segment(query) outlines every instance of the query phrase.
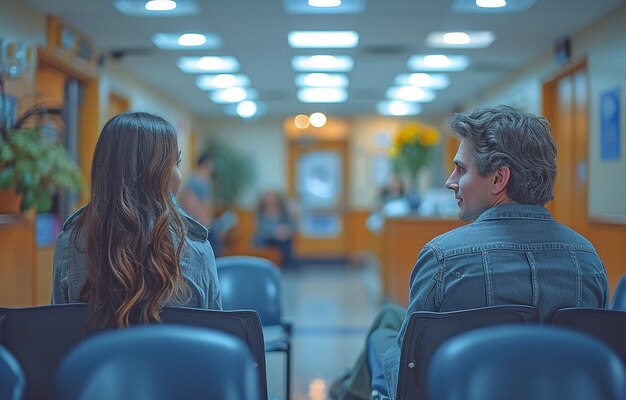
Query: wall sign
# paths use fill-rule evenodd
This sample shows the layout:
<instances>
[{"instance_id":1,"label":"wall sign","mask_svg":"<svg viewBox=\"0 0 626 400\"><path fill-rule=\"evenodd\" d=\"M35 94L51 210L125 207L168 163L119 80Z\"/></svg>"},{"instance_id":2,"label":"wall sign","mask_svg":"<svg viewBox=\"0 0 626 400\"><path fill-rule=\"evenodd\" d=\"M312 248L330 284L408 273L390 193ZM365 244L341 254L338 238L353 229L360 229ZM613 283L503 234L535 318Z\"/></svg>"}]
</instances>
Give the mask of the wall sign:
<instances>
[{"instance_id":1,"label":"wall sign","mask_svg":"<svg viewBox=\"0 0 626 400\"><path fill-rule=\"evenodd\" d=\"M600 160L615 160L620 158L620 120L619 116L620 110L620 94L619 87L603 91L600 97L600 147L601 151Z\"/></svg>"}]
</instances>

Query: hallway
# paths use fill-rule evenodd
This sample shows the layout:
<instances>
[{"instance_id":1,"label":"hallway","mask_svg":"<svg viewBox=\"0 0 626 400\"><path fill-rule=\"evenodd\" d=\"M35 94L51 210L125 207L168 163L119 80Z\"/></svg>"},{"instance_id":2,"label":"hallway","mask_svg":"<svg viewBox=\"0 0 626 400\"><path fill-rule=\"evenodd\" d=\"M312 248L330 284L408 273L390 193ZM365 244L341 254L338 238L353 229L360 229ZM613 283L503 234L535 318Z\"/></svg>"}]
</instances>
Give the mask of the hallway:
<instances>
[{"instance_id":1,"label":"hallway","mask_svg":"<svg viewBox=\"0 0 626 400\"><path fill-rule=\"evenodd\" d=\"M323 400L333 379L343 373L356 358L362 346L369 325L380 307L380 283L376 273L372 268L343 266L309 265L294 271L282 270L284 314L294 322L292 373L292 400ZM282 354L269 353L267 359L269 394L279 399L284 399L283 371L284 363Z\"/></svg>"}]
</instances>

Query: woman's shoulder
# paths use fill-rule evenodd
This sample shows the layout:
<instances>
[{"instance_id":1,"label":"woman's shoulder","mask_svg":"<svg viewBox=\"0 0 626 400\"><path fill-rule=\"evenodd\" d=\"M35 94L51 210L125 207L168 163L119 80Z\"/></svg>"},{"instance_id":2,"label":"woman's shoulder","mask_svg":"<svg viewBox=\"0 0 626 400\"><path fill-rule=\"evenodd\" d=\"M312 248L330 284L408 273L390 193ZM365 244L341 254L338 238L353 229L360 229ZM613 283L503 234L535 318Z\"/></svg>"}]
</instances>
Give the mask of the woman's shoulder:
<instances>
[{"instance_id":1,"label":"woman's shoulder","mask_svg":"<svg viewBox=\"0 0 626 400\"><path fill-rule=\"evenodd\" d=\"M78 217L84 212L86 206L83 206L77 210L66 219L64 223L62 228L62 232L69 231L74 226L76 222Z\"/></svg>"},{"instance_id":2,"label":"woman's shoulder","mask_svg":"<svg viewBox=\"0 0 626 400\"><path fill-rule=\"evenodd\" d=\"M190 216L180 208L178 210L182 217L186 227L188 231L188 237L193 240L197 240L202 241L208 240L208 229L201 224Z\"/></svg>"}]
</instances>

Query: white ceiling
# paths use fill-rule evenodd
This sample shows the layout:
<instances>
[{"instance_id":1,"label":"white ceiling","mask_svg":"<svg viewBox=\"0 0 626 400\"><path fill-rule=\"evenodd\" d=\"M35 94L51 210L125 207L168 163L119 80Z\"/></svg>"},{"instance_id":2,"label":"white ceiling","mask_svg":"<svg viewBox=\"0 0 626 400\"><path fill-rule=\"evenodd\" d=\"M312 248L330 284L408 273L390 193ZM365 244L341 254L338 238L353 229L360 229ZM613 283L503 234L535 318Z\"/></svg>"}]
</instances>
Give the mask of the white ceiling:
<instances>
[{"instance_id":1,"label":"white ceiling","mask_svg":"<svg viewBox=\"0 0 626 400\"><path fill-rule=\"evenodd\" d=\"M195 0L201 9L200 15L171 17L127 17L114 8L113 0L27 0L42 11L56 15L88 36L101 52L121 51L126 53L122 58L105 57L104 63L118 63L174 99L199 116L224 116L224 106L213 103L205 92L195 86L195 76L183 73L176 66L176 59L183 55L225 55L237 57L241 65L241 72L248 75L262 102L267 106L266 115L281 116L322 111L334 116L347 116L375 114L377 101L384 100L384 93L399 73L409 72L406 63L411 55L444 52L427 48L424 39L431 31L466 30L492 30L497 38L487 49L449 50L448 54L467 54L472 62L466 71L449 73L450 87L441 91L433 102L423 104L423 115L447 113L468 97L479 93L510 71L520 67L553 45L556 41L589 25L626 0L537 0L526 12L501 14L472 14L451 12L452 0L367 0L363 13L338 15L320 14L286 14L281 0ZM361 35L357 49L324 51L324 53L353 55L355 68L349 74L349 99L345 104L304 104L296 99L295 74L290 65L291 57L300 54L316 54L315 49L294 50L287 45L287 33L292 30L356 30ZM217 50L160 50L151 41L152 34L185 31L215 32L223 38L223 47Z\"/></svg>"}]
</instances>

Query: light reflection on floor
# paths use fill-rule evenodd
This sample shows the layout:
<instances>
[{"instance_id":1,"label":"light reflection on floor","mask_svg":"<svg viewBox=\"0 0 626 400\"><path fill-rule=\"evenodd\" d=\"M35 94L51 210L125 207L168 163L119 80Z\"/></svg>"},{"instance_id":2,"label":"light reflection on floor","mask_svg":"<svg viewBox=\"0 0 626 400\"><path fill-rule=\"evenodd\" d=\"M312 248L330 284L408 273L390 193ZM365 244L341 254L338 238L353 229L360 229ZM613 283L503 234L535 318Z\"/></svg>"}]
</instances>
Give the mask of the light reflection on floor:
<instances>
[{"instance_id":1,"label":"light reflection on floor","mask_svg":"<svg viewBox=\"0 0 626 400\"><path fill-rule=\"evenodd\" d=\"M284 312L294 323L292 370L292 400L324 400L333 379L343 373L352 363L361 349L369 325L380 307L377 274L369 268L362 268L343 266L308 266L295 271L283 271L283 290ZM284 390L284 358L281 353L267 355L267 368L269 395L278 399L285 399Z\"/></svg>"}]
</instances>

